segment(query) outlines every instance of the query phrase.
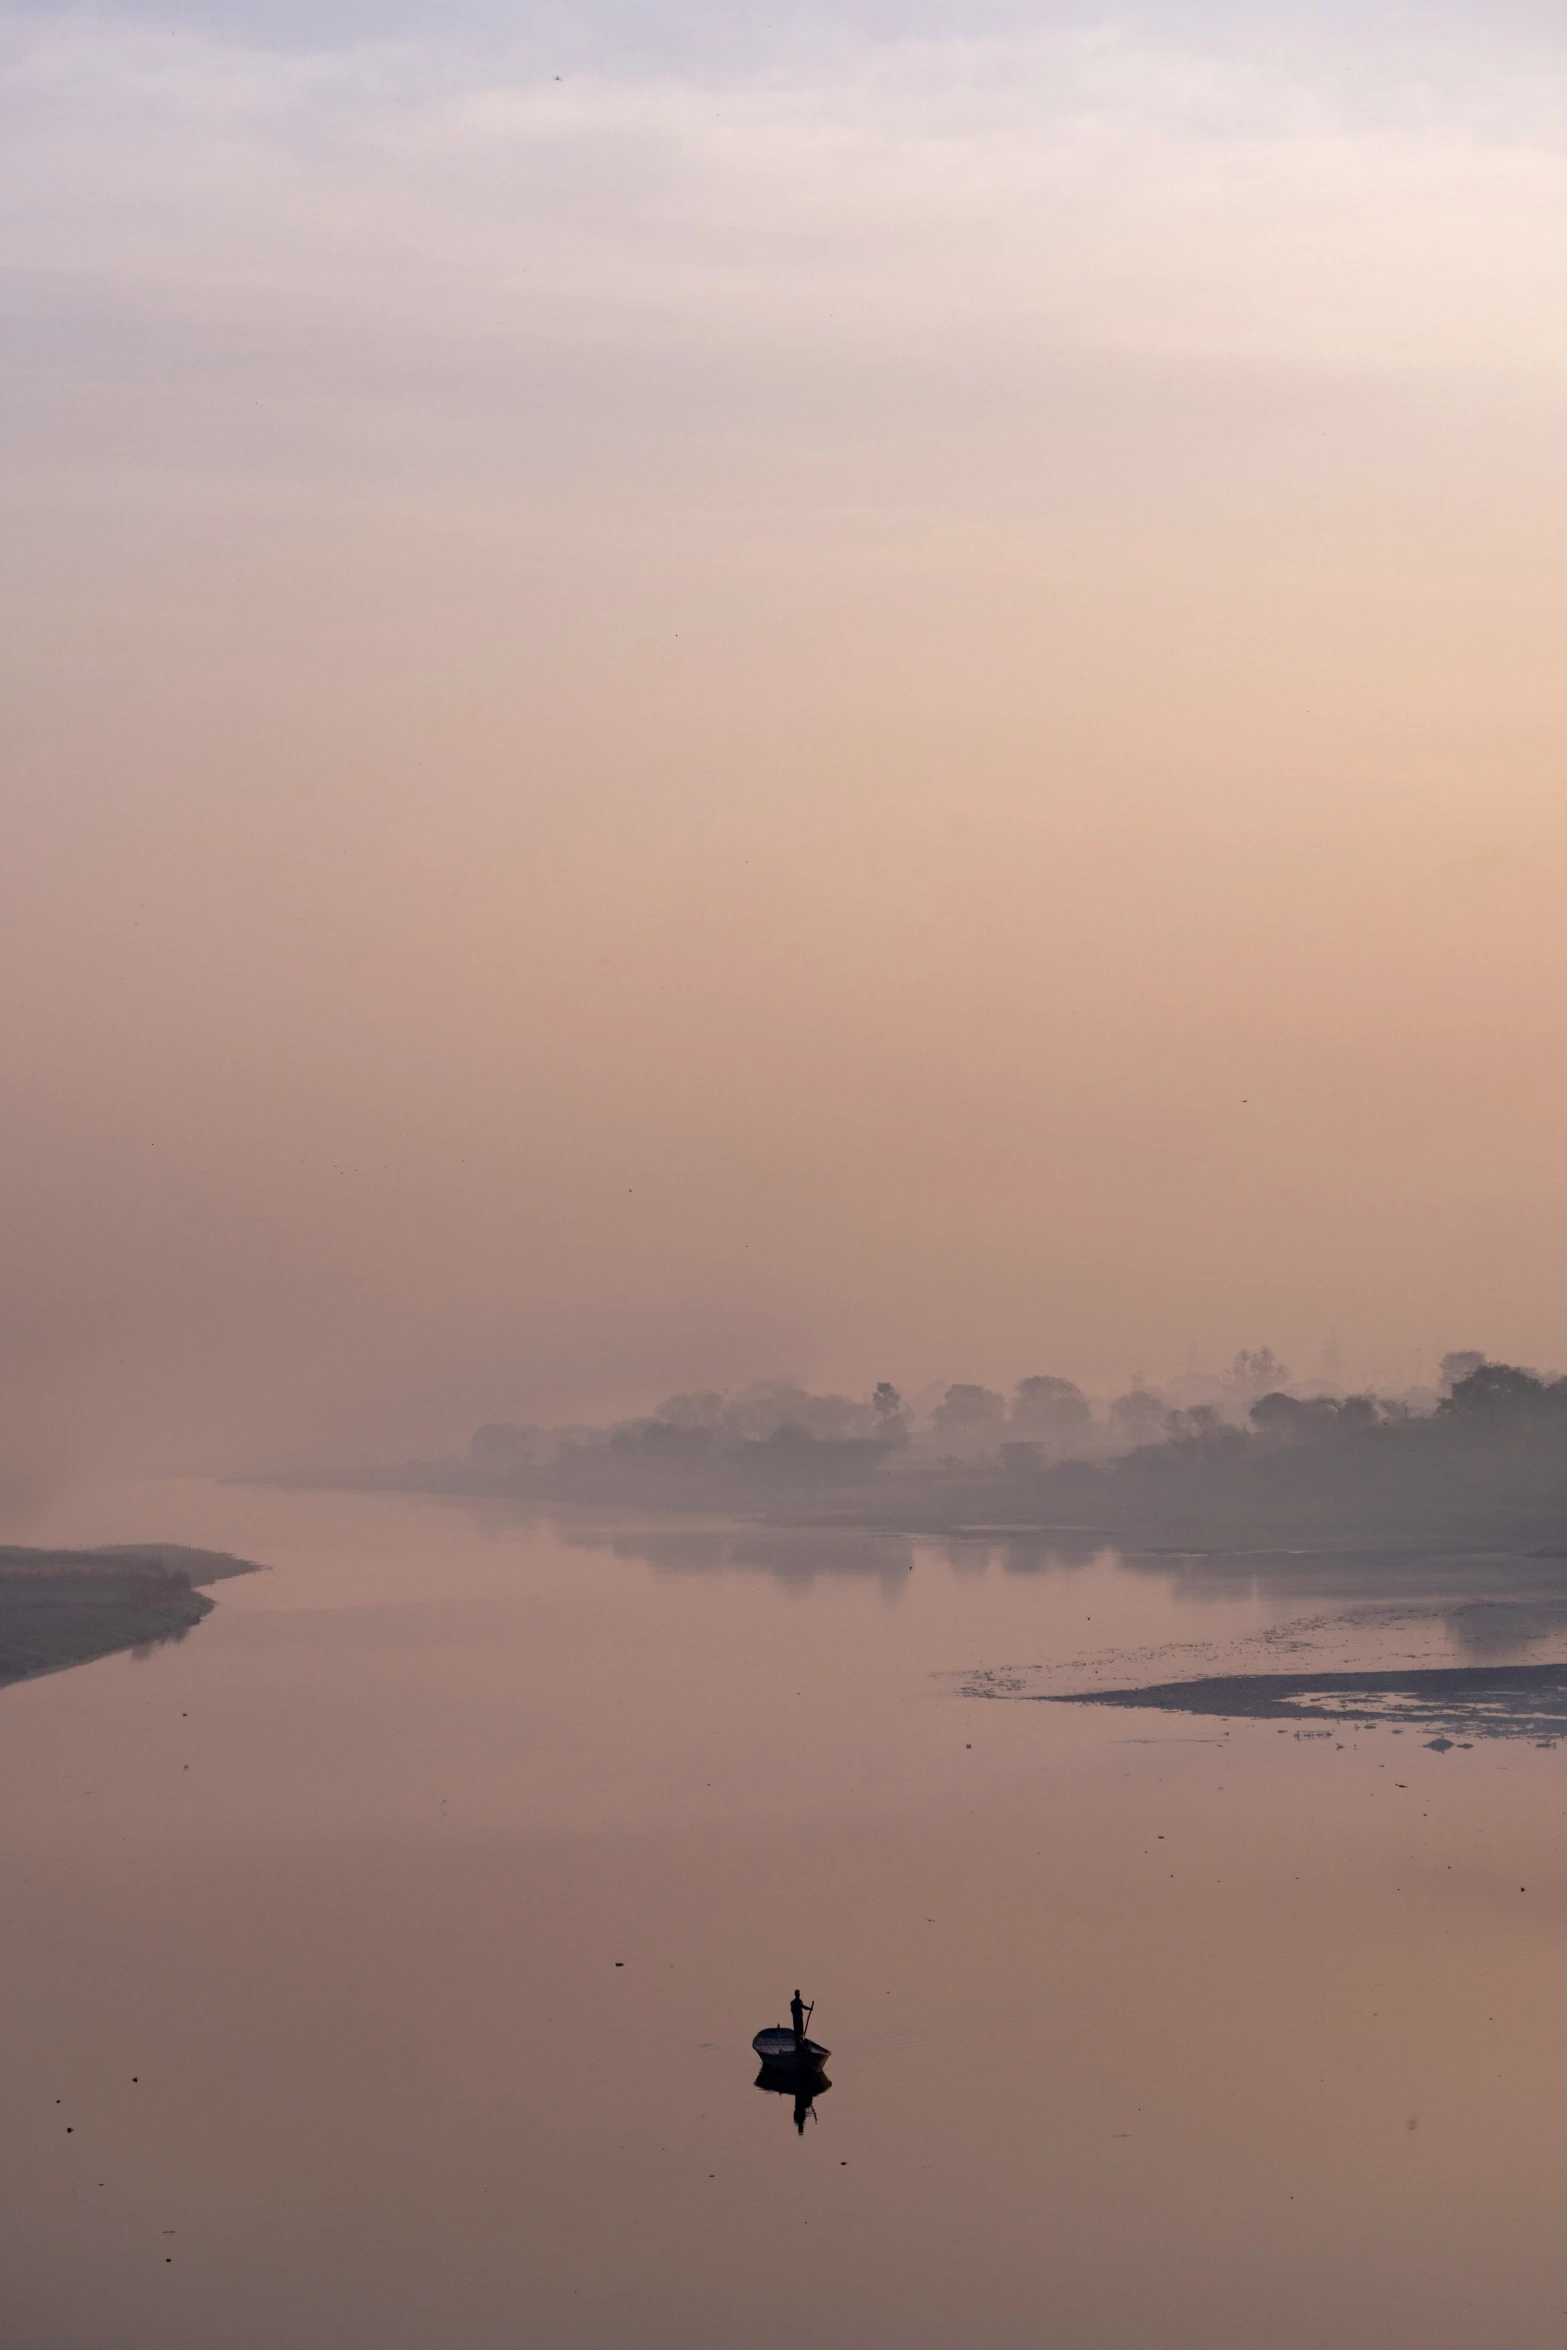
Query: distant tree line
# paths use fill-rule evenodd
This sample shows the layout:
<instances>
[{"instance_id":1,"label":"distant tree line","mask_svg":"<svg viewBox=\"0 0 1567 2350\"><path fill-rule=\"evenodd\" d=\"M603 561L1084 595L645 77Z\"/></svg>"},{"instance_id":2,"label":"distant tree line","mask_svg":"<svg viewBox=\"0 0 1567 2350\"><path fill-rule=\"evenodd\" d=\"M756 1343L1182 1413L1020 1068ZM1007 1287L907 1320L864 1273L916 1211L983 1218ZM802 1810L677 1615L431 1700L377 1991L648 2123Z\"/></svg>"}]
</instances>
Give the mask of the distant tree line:
<instances>
[{"instance_id":1,"label":"distant tree line","mask_svg":"<svg viewBox=\"0 0 1567 2350\"><path fill-rule=\"evenodd\" d=\"M784 1506L790 1493L842 1491L869 1523L886 1511L905 1524L967 1522L1003 1514L1015 1522L1134 1529L1297 1527L1381 1539L1392 1530L1457 1539L1511 1539L1526 1527L1567 1536L1567 1380L1464 1350L1443 1358L1441 1395L1299 1392L1269 1348L1241 1350L1209 1399L1183 1403L1139 1383L1097 1412L1079 1385L1063 1376L1032 1374L1006 1393L975 1382L953 1382L915 1409L891 1381L880 1381L867 1399L812 1392L796 1381L764 1381L735 1394L706 1389L670 1396L650 1414L602 1427L539 1428L495 1423L476 1432L467 1463L427 1464L404 1479L432 1487L712 1508Z\"/></svg>"}]
</instances>

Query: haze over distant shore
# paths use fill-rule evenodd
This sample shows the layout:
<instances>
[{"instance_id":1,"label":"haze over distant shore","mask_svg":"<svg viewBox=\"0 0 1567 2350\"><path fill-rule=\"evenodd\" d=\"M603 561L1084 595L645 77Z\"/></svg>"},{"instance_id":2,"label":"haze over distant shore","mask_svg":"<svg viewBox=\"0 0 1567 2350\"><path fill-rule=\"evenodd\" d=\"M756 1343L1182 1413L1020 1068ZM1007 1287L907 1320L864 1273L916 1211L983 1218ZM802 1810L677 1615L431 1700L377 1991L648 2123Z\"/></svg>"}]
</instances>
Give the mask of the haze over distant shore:
<instances>
[{"instance_id":1,"label":"haze over distant shore","mask_svg":"<svg viewBox=\"0 0 1567 2350\"><path fill-rule=\"evenodd\" d=\"M1240 1353L1213 1401L1180 1403L1147 1388L1117 1397L1099 1414L1074 1382L1043 1375L1022 1381L1010 1398L977 1384L952 1384L923 1416L885 1381L866 1400L816 1394L789 1382L765 1383L732 1397L711 1390L672 1397L647 1416L602 1427L543 1428L495 1422L476 1431L467 1455L289 1481L536 1502L686 1510L947 1532L970 1528L1061 1528L1120 1540L1414 1542L1567 1552L1567 1381L1462 1353L1446 1357L1441 1393L1410 1397L1295 1389L1267 1349Z\"/></svg>"}]
</instances>

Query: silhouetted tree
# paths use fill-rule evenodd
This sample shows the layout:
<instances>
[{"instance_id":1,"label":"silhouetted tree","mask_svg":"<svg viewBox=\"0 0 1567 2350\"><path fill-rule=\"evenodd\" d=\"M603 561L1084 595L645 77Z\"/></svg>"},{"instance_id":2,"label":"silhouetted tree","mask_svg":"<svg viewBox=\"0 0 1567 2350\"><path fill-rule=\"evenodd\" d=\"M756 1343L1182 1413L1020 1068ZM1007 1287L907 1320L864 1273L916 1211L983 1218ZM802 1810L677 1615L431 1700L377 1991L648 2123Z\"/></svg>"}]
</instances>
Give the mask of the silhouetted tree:
<instances>
[{"instance_id":1,"label":"silhouetted tree","mask_svg":"<svg viewBox=\"0 0 1567 2350\"><path fill-rule=\"evenodd\" d=\"M706 1390L674 1395L666 1399L656 1407L655 1418L681 1429L716 1429L722 1420L725 1398L719 1391Z\"/></svg>"},{"instance_id":2,"label":"silhouetted tree","mask_svg":"<svg viewBox=\"0 0 1567 2350\"><path fill-rule=\"evenodd\" d=\"M1302 1442L1327 1437L1347 1435L1375 1426L1382 1414L1376 1398L1366 1393L1341 1398L1329 1397L1297 1398L1281 1391L1271 1391L1252 1404L1248 1418L1259 1435L1275 1442Z\"/></svg>"},{"instance_id":3,"label":"silhouetted tree","mask_svg":"<svg viewBox=\"0 0 1567 2350\"><path fill-rule=\"evenodd\" d=\"M1159 1395L1145 1389L1135 1389L1113 1400L1108 1408L1112 1435L1123 1444L1135 1446L1155 1441L1160 1433L1164 1415L1164 1406Z\"/></svg>"},{"instance_id":4,"label":"silhouetted tree","mask_svg":"<svg viewBox=\"0 0 1567 2350\"><path fill-rule=\"evenodd\" d=\"M1438 1407L1440 1414L1473 1419L1523 1419L1534 1415L1550 1400L1559 1400L1554 1392L1567 1382L1547 1382L1519 1367L1484 1361L1454 1384L1451 1394Z\"/></svg>"},{"instance_id":5,"label":"silhouetted tree","mask_svg":"<svg viewBox=\"0 0 1567 2350\"><path fill-rule=\"evenodd\" d=\"M608 1450L620 1460L633 1455L645 1464L662 1466L685 1465L705 1457L715 1440L711 1427L687 1426L657 1417L616 1424L608 1432Z\"/></svg>"},{"instance_id":6,"label":"silhouetted tree","mask_svg":"<svg viewBox=\"0 0 1567 2350\"><path fill-rule=\"evenodd\" d=\"M1277 1359L1270 1347L1265 1346L1255 1349L1241 1349L1235 1354L1227 1377L1232 1385L1248 1392L1265 1391L1282 1388L1290 1375L1288 1368Z\"/></svg>"},{"instance_id":7,"label":"silhouetted tree","mask_svg":"<svg viewBox=\"0 0 1567 2350\"><path fill-rule=\"evenodd\" d=\"M971 1453L982 1449L999 1435L1005 1423L1006 1403L1002 1395L978 1384L959 1383L949 1386L932 1416L932 1431L936 1437L954 1451Z\"/></svg>"},{"instance_id":8,"label":"silhouetted tree","mask_svg":"<svg viewBox=\"0 0 1567 2350\"><path fill-rule=\"evenodd\" d=\"M1250 1407L1249 1419L1259 1434L1282 1441L1297 1441L1313 1433L1323 1432L1333 1416L1327 1399L1299 1399L1277 1389L1258 1398Z\"/></svg>"},{"instance_id":9,"label":"silhouetted tree","mask_svg":"<svg viewBox=\"0 0 1567 2350\"><path fill-rule=\"evenodd\" d=\"M875 1418L867 1405L839 1395L814 1394L790 1379L756 1382L742 1394L726 1400L722 1424L726 1437L761 1441L783 1427L795 1427L823 1439L840 1440L871 1435Z\"/></svg>"},{"instance_id":10,"label":"silhouetted tree","mask_svg":"<svg viewBox=\"0 0 1567 2350\"><path fill-rule=\"evenodd\" d=\"M899 1390L890 1381L880 1381L875 1388L872 1400L878 1435L884 1443L897 1446L907 1444L911 1422Z\"/></svg>"},{"instance_id":11,"label":"silhouetted tree","mask_svg":"<svg viewBox=\"0 0 1567 2350\"><path fill-rule=\"evenodd\" d=\"M475 1431L470 1441L470 1457L475 1466L489 1470L513 1469L531 1465L546 1457L550 1448L548 1432L521 1425L500 1423L484 1425Z\"/></svg>"},{"instance_id":12,"label":"silhouetted tree","mask_svg":"<svg viewBox=\"0 0 1567 2350\"><path fill-rule=\"evenodd\" d=\"M1226 1430L1227 1426L1222 1414L1212 1405L1200 1404L1184 1409L1173 1410L1166 1415L1165 1426L1168 1438L1175 1443L1187 1443L1215 1437Z\"/></svg>"},{"instance_id":13,"label":"silhouetted tree","mask_svg":"<svg viewBox=\"0 0 1567 2350\"><path fill-rule=\"evenodd\" d=\"M1020 1438L1040 1440L1061 1447L1081 1437L1091 1424L1091 1407L1079 1387L1069 1380L1051 1376L1032 1376L1021 1381L1016 1387L1010 1416L1012 1429Z\"/></svg>"}]
</instances>

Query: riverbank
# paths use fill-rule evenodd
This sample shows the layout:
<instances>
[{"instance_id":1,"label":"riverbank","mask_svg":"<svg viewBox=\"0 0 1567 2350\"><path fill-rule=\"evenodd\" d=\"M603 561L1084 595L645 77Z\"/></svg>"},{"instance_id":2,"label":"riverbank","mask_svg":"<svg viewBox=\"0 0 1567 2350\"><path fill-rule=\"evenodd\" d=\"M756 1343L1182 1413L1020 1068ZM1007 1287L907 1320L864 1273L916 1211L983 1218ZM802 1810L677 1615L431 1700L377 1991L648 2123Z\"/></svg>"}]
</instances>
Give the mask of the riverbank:
<instances>
[{"instance_id":1,"label":"riverbank","mask_svg":"<svg viewBox=\"0 0 1567 2350\"><path fill-rule=\"evenodd\" d=\"M222 1553L157 1543L82 1550L47 1550L0 1546L0 1687L115 1653L182 1639L216 1604L197 1586L260 1570L257 1564Z\"/></svg>"}]
</instances>

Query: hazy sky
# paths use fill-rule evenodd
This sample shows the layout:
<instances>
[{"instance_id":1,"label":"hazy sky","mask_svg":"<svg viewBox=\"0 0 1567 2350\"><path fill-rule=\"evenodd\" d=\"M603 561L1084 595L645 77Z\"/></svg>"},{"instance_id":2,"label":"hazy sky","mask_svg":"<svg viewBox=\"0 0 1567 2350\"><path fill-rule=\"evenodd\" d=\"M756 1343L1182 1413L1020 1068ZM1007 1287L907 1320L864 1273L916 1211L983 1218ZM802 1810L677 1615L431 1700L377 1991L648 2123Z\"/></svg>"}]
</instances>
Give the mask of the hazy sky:
<instances>
[{"instance_id":1,"label":"hazy sky","mask_svg":"<svg viewBox=\"0 0 1567 2350\"><path fill-rule=\"evenodd\" d=\"M1068 7L221 5L11 8L4 30L4 793L0 864L0 1392L16 1478L115 1453L234 1460L445 1440L476 1418L622 1410L676 1386L785 1368L839 1384L1067 1372L1104 1387L1266 1342L1310 1373L1334 1324L1351 1376L1406 1378L1446 1345L1567 1359L1567 1273L1561 1251L1567 335L1567 27L1545 5Z\"/></svg>"}]
</instances>

